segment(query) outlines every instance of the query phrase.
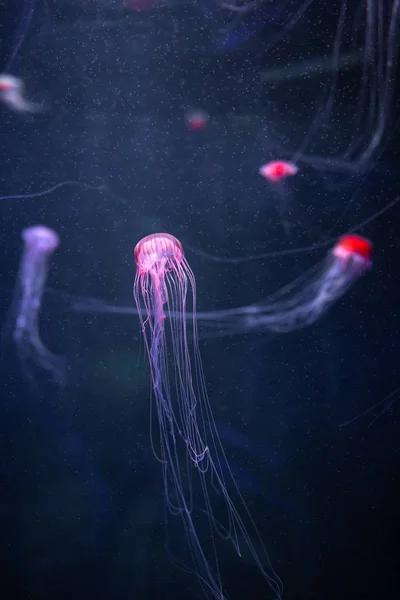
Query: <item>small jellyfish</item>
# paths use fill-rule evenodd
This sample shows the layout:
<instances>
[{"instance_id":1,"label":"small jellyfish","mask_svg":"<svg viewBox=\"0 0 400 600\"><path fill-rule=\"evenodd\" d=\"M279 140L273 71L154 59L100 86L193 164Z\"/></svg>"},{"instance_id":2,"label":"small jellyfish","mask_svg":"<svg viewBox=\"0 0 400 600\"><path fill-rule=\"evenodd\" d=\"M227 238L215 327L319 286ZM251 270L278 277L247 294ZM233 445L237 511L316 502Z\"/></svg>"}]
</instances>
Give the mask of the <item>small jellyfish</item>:
<instances>
[{"instance_id":1,"label":"small jellyfish","mask_svg":"<svg viewBox=\"0 0 400 600\"><path fill-rule=\"evenodd\" d=\"M291 204L291 192L285 182L286 179L297 174L298 170L297 166L295 164L281 160L274 160L263 165L259 170L259 174L269 181L275 194L277 195L279 203L279 213L281 221L286 233L290 233L291 225L289 220L289 216Z\"/></svg>"},{"instance_id":2,"label":"small jellyfish","mask_svg":"<svg viewBox=\"0 0 400 600\"><path fill-rule=\"evenodd\" d=\"M13 301L5 331L11 330L13 342L25 369L25 375L32 376L32 366L36 366L48 372L54 381L60 384L64 383L65 373L65 363L63 358L53 354L44 346L39 333L39 315L48 272L48 266L51 256L58 246L60 241L58 236L53 230L41 225L36 225L23 230L22 237L24 244L24 248Z\"/></svg>"},{"instance_id":3,"label":"small jellyfish","mask_svg":"<svg viewBox=\"0 0 400 600\"><path fill-rule=\"evenodd\" d=\"M24 95L24 84L22 80L11 75L5 74L0 74L0 100L15 112L24 113L22 112L31 113L43 111L44 107L42 104L34 103L26 99Z\"/></svg>"},{"instance_id":4,"label":"small jellyfish","mask_svg":"<svg viewBox=\"0 0 400 600\"><path fill-rule=\"evenodd\" d=\"M269 181L272 183L278 183L280 182L289 176L293 176L297 174L298 170L297 166L292 163L280 160L275 160L269 162L264 165L259 169L259 173Z\"/></svg>"},{"instance_id":5,"label":"small jellyfish","mask_svg":"<svg viewBox=\"0 0 400 600\"><path fill-rule=\"evenodd\" d=\"M209 121L209 117L208 113L201 109L191 109L186 111L184 116L185 122L189 130L194 131L199 131L205 129Z\"/></svg>"},{"instance_id":6,"label":"small jellyfish","mask_svg":"<svg viewBox=\"0 0 400 600\"><path fill-rule=\"evenodd\" d=\"M355 266L361 267L362 269L369 268L372 264L372 244L366 239L355 234L348 234L340 238L340 239L331 251L333 255L342 262L343 266L347 265L349 262L353 261Z\"/></svg>"}]
</instances>

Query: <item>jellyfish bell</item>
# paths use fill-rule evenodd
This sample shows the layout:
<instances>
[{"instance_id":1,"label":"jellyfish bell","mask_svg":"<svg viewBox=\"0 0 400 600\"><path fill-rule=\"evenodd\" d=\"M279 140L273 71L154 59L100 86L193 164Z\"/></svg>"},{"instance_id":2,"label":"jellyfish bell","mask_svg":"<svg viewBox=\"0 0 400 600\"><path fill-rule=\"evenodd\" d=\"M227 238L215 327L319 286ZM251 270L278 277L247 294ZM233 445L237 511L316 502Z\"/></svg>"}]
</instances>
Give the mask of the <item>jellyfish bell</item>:
<instances>
[{"instance_id":1,"label":"jellyfish bell","mask_svg":"<svg viewBox=\"0 0 400 600\"><path fill-rule=\"evenodd\" d=\"M169 297L166 288L166 279L169 273L176 272L176 280L175 285L179 287L185 286L185 279L187 275L191 278L190 270L185 263L182 245L174 236L164 233L152 234L142 239L136 246L134 250L134 256L137 266L137 273L134 285L134 296L138 305L140 305L139 297L141 293L145 307L149 311L149 303L153 302L153 310L156 318L162 320L166 318L164 311L164 304L168 303ZM146 289L148 276L152 282L151 290ZM180 304L182 301L182 290L180 296ZM152 297L150 301L149 297L150 293Z\"/></svg>"},{"instance_id":2,"label":"jellyfish bell","mask_svg":"<svg viewBox=\"0 0 400 600\"><path fill-rule=\"evenodd\" d=\"M38 250L51 253L60 245L60 238L56 232L43 225L37 225L24 229L21 236L26 245L30 247L36 247Z\"/></svg>"},{"instance_id":3,"label":"jellyfish bell","mask_svg":"<svg viewBox=\"0 0 400 600\"><path fill-rule=\"evenodd\" d=\"M22 92L24 87L23 81L19 78L8 74L0 74L0 93L12 90Z\"/></svg>"},{"instance_id":4,"label":"jellyfish bell","mask_svg":"<svg viewBox=\"0 0 400 600\"><path fill-rule=\"evenodd\" d=\"M164 263L164 267L168 268L169 263L172 261L181 262L184 256L183 249L181 244L178 239L171 235L166 233L152 234L142 239L136 246L134 250L134 257L137 265L141 273L149 272L153 268L160 265L160 263Z\"/></svg>"},{"instance_id":5,"label":"jellyfish bell","mask_svg":"<svg viewBox=\"0 0 400 600\"><path fill-rule=\"evenodd\" d=\"M372 259L373 247L371 242L365 238L362 237L355 234L348 234L343 236L342 236L332 250L333 255L344 262L346 262L352 259L364 264L365 268L370 268L372 265Z\"/></svg>"},{"instance_id":6,"label":"jellyfish bell","mask_svg":"<svg viewBox=\"0 0 400 600\"><path fill-rule=\"evenodd\" d=\"M291 218L292 196L291 191L285 182L286 179L297 174L298 170L297 166L293 163L281 160L274 160L263 165L259 170L259 174L268 181L276 194L278 202L277 210L283 227L286 233L290 235L292 228Z\"/></svg>"},{"instance_id":7,"label":"jellyfish bell","mask_svg":"<svg viewBox=\"0 0 400 600\"><path fill-rule=\"evenodd\" d=\"M44 104L34 103L24 97L25 87L23 81L20 79L11 75L3 74L0 77L0 100L12 110L21 113L35 113L44 111L46 107Z\"/></svg>"},{"instance_id":8,"label":"jellyfish bell","mask_svg":"<svg viewBox=\"0 0 400 600\"><path fill-rule=\"evenodd\" d=\"M209 121L209 114L205 110L201 109L190 109L185 112L184 119L185 117L185 122L189 130L194 131L199 131L204 129L207 125Z\"/></svg>"},{"instance_id":9,"label":"jellyfish bell","mask_svg":"<svg viewBox=\"0 0 400 600\"><path fill-rule=\"evenodd\" d=\"M298 167L293 163L281 160L275 160L267 163L262 166L259 170L259 174L269 181L275 183L279 182L287 177L296 175L298 171Z\"/></svg>"}]
</instances>

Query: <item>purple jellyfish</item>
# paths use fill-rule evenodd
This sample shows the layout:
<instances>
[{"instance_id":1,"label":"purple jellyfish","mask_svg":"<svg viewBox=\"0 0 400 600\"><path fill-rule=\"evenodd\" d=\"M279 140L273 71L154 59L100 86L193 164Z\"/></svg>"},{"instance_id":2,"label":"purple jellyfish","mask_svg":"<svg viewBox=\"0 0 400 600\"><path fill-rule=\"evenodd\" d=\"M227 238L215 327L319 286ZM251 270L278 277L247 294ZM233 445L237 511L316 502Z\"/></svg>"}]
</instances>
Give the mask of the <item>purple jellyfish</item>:
<instances>
[{"instance_id":1,"label":"purple jellyfish","mask_svg":"<svg viewBox=\"0 0 400 600\"><path fill-rule=\"evenodd\" d=\"M63 383L65 376L65 363L63 358L53 354L44 346L39 333L39 316L44 288L46 282L50 257L58 246L60 241L58 236L53 230L41 225L36 225L23 230L22 237L25 245L22 258L12 306L10 312L9 326L12 330L12 337L19 356L26 369L26 373L30 374L31 365L36 365L48 372L57 383Z\"/></svg>"}]
</instances>

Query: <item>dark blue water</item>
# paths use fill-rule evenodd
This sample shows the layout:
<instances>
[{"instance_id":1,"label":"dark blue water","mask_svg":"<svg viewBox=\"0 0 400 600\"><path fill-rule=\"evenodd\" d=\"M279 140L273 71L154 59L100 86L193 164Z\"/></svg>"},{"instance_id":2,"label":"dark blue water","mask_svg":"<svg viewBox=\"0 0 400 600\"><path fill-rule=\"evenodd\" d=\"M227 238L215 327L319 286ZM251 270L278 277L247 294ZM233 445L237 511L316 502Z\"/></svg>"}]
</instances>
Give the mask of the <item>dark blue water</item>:
<instances>
[{"instance_id":1,"label":"dark blue water","mask_svg":"<svg viewBox=\"0 0 400 600\"><path fill-rule=\"evenodd\" d=\"M45 294L40 329L45 345L67 357L69 385L60 390L39 372L34 383L26 380L11 345L2 353L0 408L0 556L2 567L0 592L3 598L136 598L157 599L202 597L193 578L173 567L165 548L163 492L160 466L152 456L149 438L149 372L136 317L72 314L62 293L98 297L115 304L132 305L133 247L143 235L165 230L192 246L220 256L234 257L318 242L340 218L335 235L363 220L399 195L398 132L366 180L352 179L347 186L331 191L322 177L306 166L293 187L291 210L292 231L288 236L281 224L277 199L257 174L260 164L273 157L283 129L271 118L274 113L259 75L268 29L249 24L222 40L213 28L193 27L201 13L175 6L170 12L131 15L83 13L67 3L56 10L51 3L36 10L27 39L15 61L14 72L24 78L30 98L48 103L48 111L33 117L15 114L0 105L0 195L38 192L64 180L77 180L100 189L66 186L43 198L1 201L1 309L4 322L18 269L22 228L40 222L57 230L62 242L52 261L48 285L59 294ZM399 403L370 427L366 418L340 429L340 424L367 409L400 385L397 348L400 329L398 271L400 209L398 205L360 232L375 243L374 268L314 327L285 335L251 334L203 341L200 348L212 407L229 462L285 586L285 599L398 598L399 571ZM197 279L199 310L242 306L265 297L325 256L321 252L236 264L218 264L187 252L187 257ZM271 597L251 561L222 550L221 571L231 599ZM21 14L21 4L2 8L0 31L5 62L14 41L11 33ZM198 133L187 130L183 116L186 109L200 106L210 114L210 125ZM169 530L176 544L186 544L182 530ZM354 200L343 218L342 214L352 196Z\"/></svg>"}]
</instances>

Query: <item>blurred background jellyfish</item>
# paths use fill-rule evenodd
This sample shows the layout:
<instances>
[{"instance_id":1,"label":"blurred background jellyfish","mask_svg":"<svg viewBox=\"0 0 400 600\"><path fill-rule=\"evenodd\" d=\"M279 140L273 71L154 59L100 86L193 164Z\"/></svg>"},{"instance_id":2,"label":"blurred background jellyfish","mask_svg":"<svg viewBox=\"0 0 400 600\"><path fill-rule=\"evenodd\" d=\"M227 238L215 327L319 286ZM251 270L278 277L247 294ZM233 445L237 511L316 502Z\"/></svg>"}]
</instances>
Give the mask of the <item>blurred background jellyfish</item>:
<instances>
[{"instance_id":1,"label":"blurred background jellyfish","mask_svg":"<svg viewBox=\"0 0 400 600\"><path fill-rule=\"evenodd\" d=\"M184 117L185 123L188 129L192 131L200 131L204 129L207 125L209 120L209 116L206 111L205 111L200 108L196 109L189 109L185 112Z\"/></svg>"},{"instance_id":2,"label":"blurred background jellyfish","mask_svg":"<svg viewBox=\"0 0 400 600\"><path fill-rule=\"evenodd\" d=\"M267 163L260 167L259 174L269 182L272 188L276 193L279 199L279 212L283 226L286 232L290 232L291 227L289 219L291 204L291 192L289 188L285 183L285 179L295 176L298 172L297 166L287 161L275 160Z\"/></svg>"},{"instance_id":3,"label":"blurred background jellyfish","mask_svg":"<svg viewBox=\"0 0 400 600\"><path fill-rule=\"evenodd\" d=\"M22 79L10 74L14 68L14 64L27 35L31 23L35 5L35 0L24 0L22 6L22 12L17 17L18 23L9 52L6 63L0 72L0 100L13 111L23 113L23 112L30 113L42 111L45 106L29 101L25 96L25 86Z\"/></svg>"},{"instance_id":4,"label":"blurred background jellyfish","mask_svg":"<svg viewBox=\"0 0 400 600\"><path fill-rule=\"evenodd\" d=\"M25 113L23 112L30 113L39 112L44 109L44 105L29 101L25 96L24 84L22 80L13 76L4 74L0 75L0 100L12 110L16 112Z\"/></svg>"},{"instance_id":5,"label":"blurred background jellyfish","mask_svg":"<svg viewBox=\"0 0 400 600\"><path fill-rule=\"evenodd\" d=\"M222 600L225 596L218 556L218 536L231 542L237 554L250 553L278 599L282 593L282 584L272 567L258 532L233 477L218 435L206 389L198 343L196 316L196 286L194 276L185 258L181 243L172 235L161 233L147 236L138 243L134 252L137 268L134 286L134 295L150 364L152 396L156 411L156 418L151 408L151 441L154 454L162 467L167 516L180 518L184 528L187 546L180 554L169 546L171 554L183 569L195 573L206 596ZM193 337L189 343L186 319L186 295L191 289ZM227 489L228 479L235 492L231 495ZM191 555L192 565L187 564L188 551Z\"/></svg>"},{"instance_id":6,"label":"blurred background jellyfish","mask_svg":"<svg viewBox=\"0 0 400 600\"><path fill-rule=\"evenodd\" d=\"M3 335L7 340L9 331L11 333L13 342L19 357L23 364L27 377L32 375L31 369L33 364L47 372L56 383L63 384L65 377L65 366L64 359L50 352L42 342L39 331L39 317L44 289L46 283L50 258L58 246L60 241L56 232L42 225L36 225L23 230L22 235L24 247L16 286L13 301Z\"/></svg>"},{"instance_id":7,"label":"blurred background jellyfish","mask_svg":"<svg viewBox=\"0 0 400 600\"><path fill-rule=\"evenodd\" d=\"M325 314L372 265L372 245L366 238L353 234L342 236L325 259L295 280L261 302L247 307L223 311L215 311L198 315L198 321L204 325L209 321L209 326L217 330L216 335L245 332L253 330L260 331L289 332L312 325Z\"/></svg>"}]
</instances>

